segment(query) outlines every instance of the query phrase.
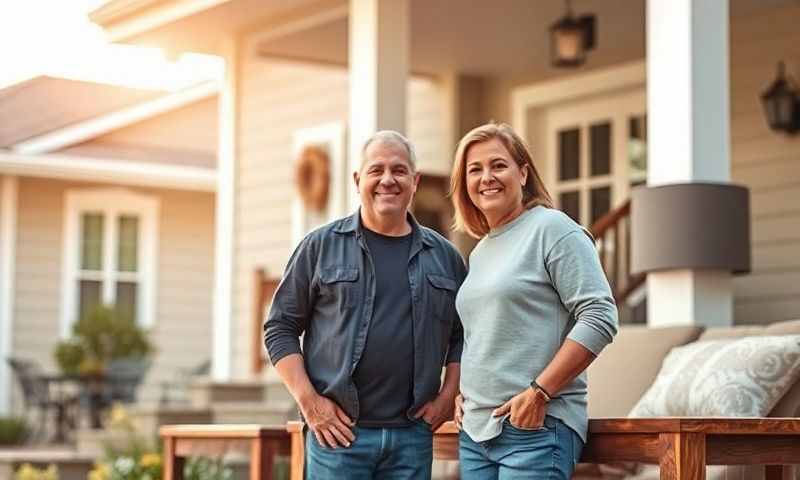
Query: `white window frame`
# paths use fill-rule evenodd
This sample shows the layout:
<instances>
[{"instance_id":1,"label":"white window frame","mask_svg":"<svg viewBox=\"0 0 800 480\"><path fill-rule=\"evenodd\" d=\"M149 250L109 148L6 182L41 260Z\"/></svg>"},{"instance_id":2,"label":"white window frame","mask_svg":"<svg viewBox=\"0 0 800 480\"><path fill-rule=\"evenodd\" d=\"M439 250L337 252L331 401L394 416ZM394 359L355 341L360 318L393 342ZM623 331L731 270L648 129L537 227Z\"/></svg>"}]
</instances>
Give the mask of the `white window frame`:
<instances>
[{"instance_id":1,"label":"white window frame","mask_svg":"<svg viewBox=\"0 0 800 480\"><path fill-rule=\"evenodd\" d=\"M155 325L156 309L158 250L158 223L160 203L157 197L142 194L123 188L89 189L71 190L65 191L64 206L63 253L60 324L60 338L68 338L75 322L79 291L78 286L80 266L81 216L86 213L102 213L104 218L103 247L103 266L101 298L103 304L114 304L116 293L116 282L135 278L137 282L136 323L144 328L150 328ZM139 219L138 262L136 273L117 272L117 219L123 215L134 215Z\"/></svg>"}]
</instances>

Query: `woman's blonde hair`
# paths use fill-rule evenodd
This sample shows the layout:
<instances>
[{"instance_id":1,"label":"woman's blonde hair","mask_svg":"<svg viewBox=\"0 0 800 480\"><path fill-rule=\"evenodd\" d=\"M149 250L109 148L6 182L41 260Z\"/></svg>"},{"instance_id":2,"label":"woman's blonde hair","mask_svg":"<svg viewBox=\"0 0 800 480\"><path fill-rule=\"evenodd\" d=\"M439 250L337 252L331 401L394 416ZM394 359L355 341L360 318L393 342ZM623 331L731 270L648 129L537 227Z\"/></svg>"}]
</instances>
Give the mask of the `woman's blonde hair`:
<instances>
[{"instance_id":1,"label":"woman's blonde hair","mask_svg":"<svg viewBox=\"0 0 800 480\"><path fill-rule=\"evenodd\" d=\"M468 195L466 183L466 157L471 146L477 143L485 142L496 138L504 145L520 169L527 169L528 175L523 190L522 205L526 210L538 205L553 208L553 202L540 177L528 148L524 142L508 124L491 122L475 128L469 132L460 140L455 155L451 174L450 195L455 210L454 229L462 231L476 238L481 238L489 232L490 228L488 222L483 214L472 202Z\"/></svg>"}]
</instances>

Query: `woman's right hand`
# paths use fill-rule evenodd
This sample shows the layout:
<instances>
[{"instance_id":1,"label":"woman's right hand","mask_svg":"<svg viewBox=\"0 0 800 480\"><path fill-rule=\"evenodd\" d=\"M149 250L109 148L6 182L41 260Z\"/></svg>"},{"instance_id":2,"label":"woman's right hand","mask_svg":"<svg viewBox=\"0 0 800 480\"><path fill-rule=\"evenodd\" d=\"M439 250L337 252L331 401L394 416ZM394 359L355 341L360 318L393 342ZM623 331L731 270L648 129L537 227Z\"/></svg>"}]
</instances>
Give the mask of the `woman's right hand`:
<instances>
[{"instance_id":1,"label":"woman's right hand","mask_svg":"<svg viewBox=\"0 0 800 480\"><path fill-rule=\"evenodd\" d=\"M463 397L460 393L455 397L454 404L454 422L457 427L460 431L462 427L463 409Z\"/></svg>"}]
</instances>

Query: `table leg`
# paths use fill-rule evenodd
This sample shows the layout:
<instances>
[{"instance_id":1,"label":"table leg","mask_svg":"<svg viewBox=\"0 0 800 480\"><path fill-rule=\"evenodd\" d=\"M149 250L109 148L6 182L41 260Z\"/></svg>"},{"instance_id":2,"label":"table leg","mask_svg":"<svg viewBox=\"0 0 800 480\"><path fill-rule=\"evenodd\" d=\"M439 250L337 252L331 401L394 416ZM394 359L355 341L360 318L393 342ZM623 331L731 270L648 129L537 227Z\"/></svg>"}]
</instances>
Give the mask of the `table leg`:
<instances>
[{"instance_id":1,"label":"table leg","mask_svg":"<svg viewBox=\"0 0 800 480\"><path fill-rule=\"evenodd\" d=\"M304 449L304 437L302 431L297 432L292 432L291 437L291 454L290 477L291 480L304 480L304 462L305 458Z\"/></svg>"},{"instance_id":2,"label":"table leg","mask_svg":"<svg viewBox=\"0 0 800 480\"><path fill-rule=\"evenodd\" d=\"M660 438L665 450L660 463L660 480L705 480L706 460L706 441L705 434L699 433L662 433Z\"/></svg>"},{"instance_id":3,"label":"table leg","mask_svg":"<svg viewBox=\"0 0 800 480\"><path fill-rule=\"evenodd\" d=\"M176 456L176 439L173 437L164 437L164 461L163 470L164 480L183 480L183 476L185 461L185 459Z\"/></svg>"},{"instance_id":4,"label":"table leg","mask_svg":"<svg viewBox=\"0 0 800 480\"><path fill-rule=\"evenodd\" d=\"M251 441L251 455L250 480L268 480L272 479L275 451L274 444L262 438L257 438Z\"/></svg>"},{"instance_id":5,"label":"table leg","mask_svg":"<svg viewBox=\"0 0 800 480\"><path fill-rule=\"evenodd\" d=\"M59 402L55 404L56 415L55 418L55 432L52 438L52 443L66 443L66 435L64 425L66 421L66 407L63 403Z\"/></svg>"},{"instance_id":6,"label":"table leg","mask_svg":"<svg viewBox=\"0 0 800 480\"><path fill-rule=\"evenodd\" d=\"M789 465L766 465L765 468L765 480L790 480L794 478L793 474L794 472L793 466Z\"/></svg>"}]
</instances>

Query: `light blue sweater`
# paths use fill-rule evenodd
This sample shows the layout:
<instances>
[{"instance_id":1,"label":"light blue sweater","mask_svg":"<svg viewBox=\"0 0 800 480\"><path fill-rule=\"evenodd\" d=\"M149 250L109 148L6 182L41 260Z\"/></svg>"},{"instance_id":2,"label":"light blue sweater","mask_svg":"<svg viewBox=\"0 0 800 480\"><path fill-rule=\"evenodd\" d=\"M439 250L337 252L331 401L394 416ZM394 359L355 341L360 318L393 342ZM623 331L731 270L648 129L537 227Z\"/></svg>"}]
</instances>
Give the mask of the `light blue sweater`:
<instances>
[{"instance_id":1,"label":"light blue sweater","mask_svg":"<svg viewBox=\"0 0 800 480\"><path fill-rule=\"evenodd\" d=\"M567 337L597 354L611 341L618 328L617 310L596 250L588 232L560 211L539 206L525 212L511 222L492 231L481 240L470 255L469 272L457 295L456 306L464 327L465 339L462 357L460 386L464 399L463 427L474 441L486 441L500 434L504 417L492 418L492 411L528 387L550 362ZM586 375L585 371L559 392L547 407L547 414L560 419L586 441L588 423Z\"/></svg>"}]
</instances>

